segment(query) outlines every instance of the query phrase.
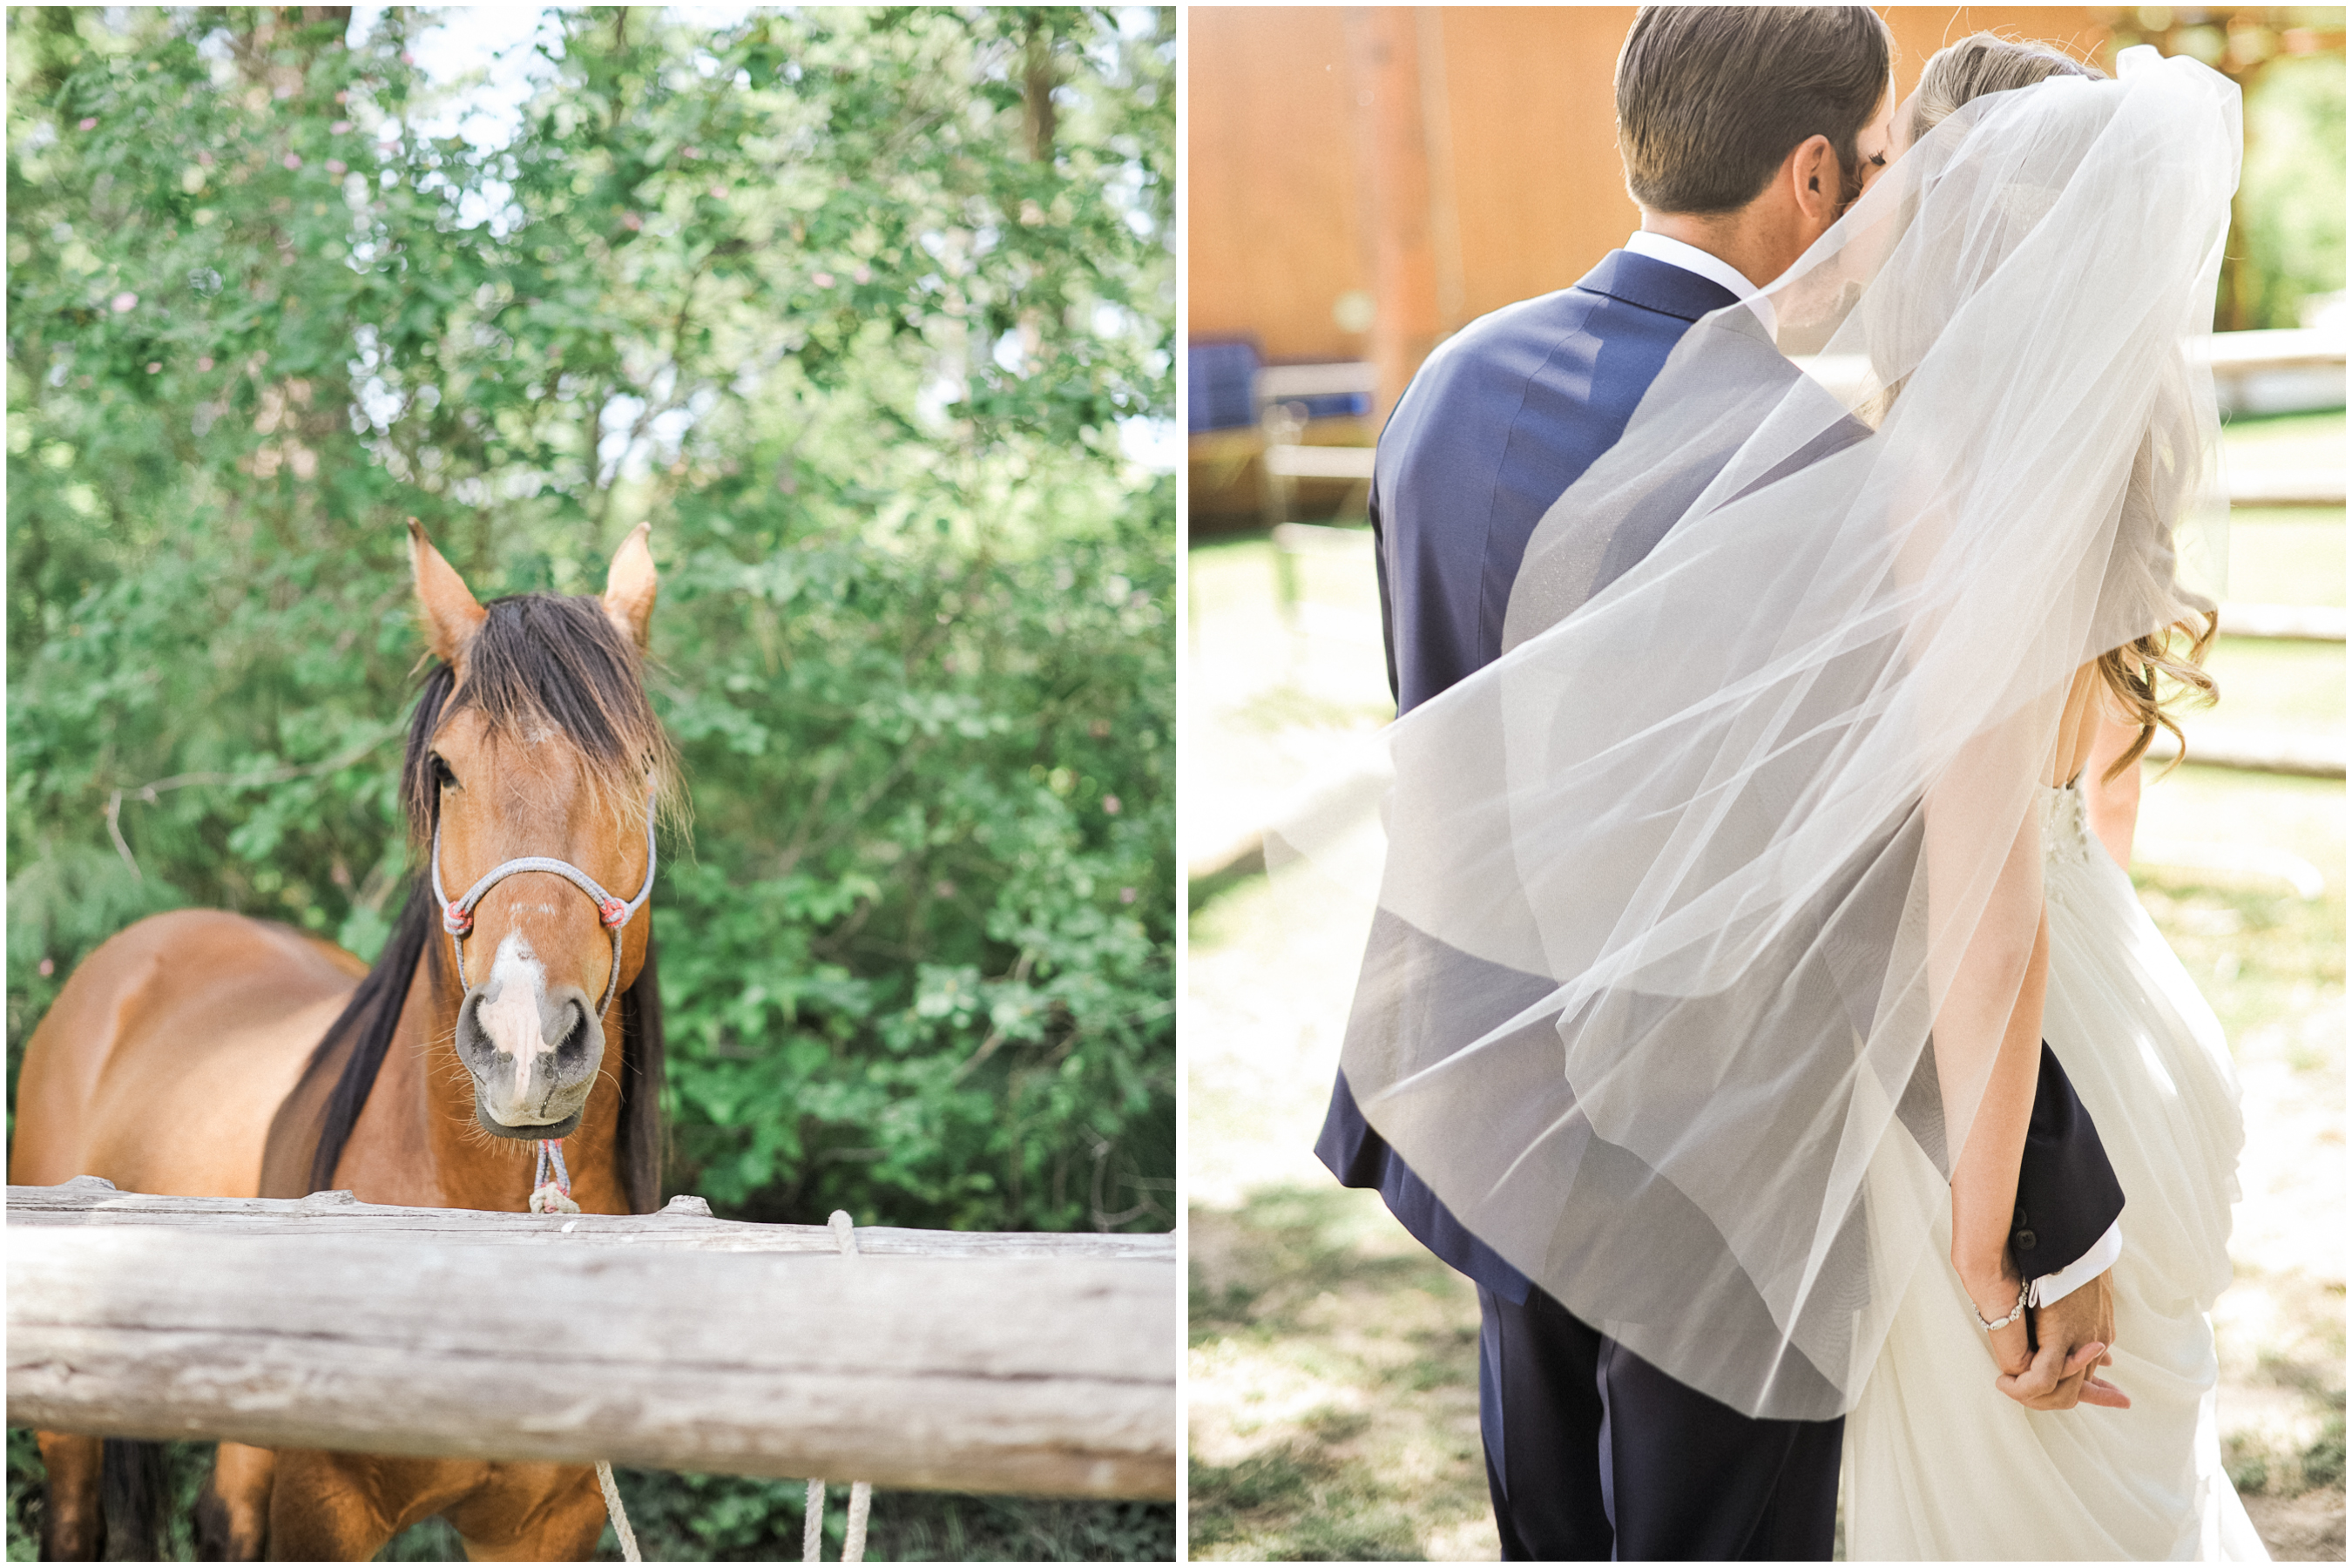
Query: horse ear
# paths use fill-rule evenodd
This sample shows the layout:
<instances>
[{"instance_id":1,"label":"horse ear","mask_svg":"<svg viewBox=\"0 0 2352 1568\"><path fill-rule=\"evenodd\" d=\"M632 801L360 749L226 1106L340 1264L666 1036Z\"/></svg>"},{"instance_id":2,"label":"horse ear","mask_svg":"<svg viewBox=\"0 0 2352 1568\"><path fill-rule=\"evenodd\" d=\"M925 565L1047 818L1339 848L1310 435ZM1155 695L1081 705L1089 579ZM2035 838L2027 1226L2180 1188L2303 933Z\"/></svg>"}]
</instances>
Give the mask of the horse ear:
<instances>
[{"instance_id":1,"label":"horse ear","mask_svg":"<svg viewBox=\"0 0 2352 1568\"><path fill-rule=\"evenodd\" d=\"M639 648L647 647L649 621L657 593L656 569L648 545L650 522L641 522L621 544L611 563L602 603L610 620Z\"/></svg>"},{"instance_id":2,"label":"horse ear","mask_svg":"<svg viewBox=\"0 0 2352 1568\"><path fill-rule=\"evenodd\" d=\"M412 563L416 590L432 652L454 668L458 666L463 650L487 615L457 572L433 546L417 519L408 519Z\"/></svg>"}]
</instances>

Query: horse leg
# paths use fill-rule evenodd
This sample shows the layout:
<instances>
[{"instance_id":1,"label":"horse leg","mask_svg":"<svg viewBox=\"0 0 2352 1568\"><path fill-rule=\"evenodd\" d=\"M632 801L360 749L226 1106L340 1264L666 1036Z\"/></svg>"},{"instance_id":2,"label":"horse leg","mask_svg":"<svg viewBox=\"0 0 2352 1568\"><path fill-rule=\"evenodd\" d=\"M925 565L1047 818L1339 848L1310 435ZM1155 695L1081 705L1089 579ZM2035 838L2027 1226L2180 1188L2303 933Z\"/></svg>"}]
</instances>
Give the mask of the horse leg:
<instances>
[{"instance_id":1,"label":"horse leg","mask_svg":"<svg viewBox=\"0 0 2352 1568\"><path fill-rule=\"evenodd\" d=\"M499 1462L487 1467L491 1473L481 1486L443 1514L457 1531L472 1561L580 1562L593 1558L608 1515L593 1467L549 1463Z\"/></svg>"},{"instance_id":2,"label":"horse leg","mask_svg":"<svg viewBox=\"0 0 2352 1568\"><path fill-rule=\"evenodd\" d=\"M397 1514L387 1508L378 1462L373 1457L314 1450L277 1450L268 1499L267 1551L275 1561L367 1561L396 1534Z\"/></svg>"},{"instance_id":3,"label":"horse leg","mask_svg":"<svg viewBox=\"0 0 2352 1568\"><path fill-rule=\"evenodd\" d=\"M54 1561L97 1561L102 1547L103 1521L100 1500L102 1438L39 1431L36 1437L46 1474L41 1533L41 1557Z\"/></svg>"},{"instance_id":4,"label":"horse leg","mask_svg":"<svg viewBox=\"0 0 2352 1568\"><path fill-rule=\"evenodd\" d=\"M198 1557L206 1561L259 1561L266 1553L269 1504L276 1456L271 1449L223 1441L216 1447L215 1465L195 1501L195 1530Z\"/></svg>"}]
</instances>

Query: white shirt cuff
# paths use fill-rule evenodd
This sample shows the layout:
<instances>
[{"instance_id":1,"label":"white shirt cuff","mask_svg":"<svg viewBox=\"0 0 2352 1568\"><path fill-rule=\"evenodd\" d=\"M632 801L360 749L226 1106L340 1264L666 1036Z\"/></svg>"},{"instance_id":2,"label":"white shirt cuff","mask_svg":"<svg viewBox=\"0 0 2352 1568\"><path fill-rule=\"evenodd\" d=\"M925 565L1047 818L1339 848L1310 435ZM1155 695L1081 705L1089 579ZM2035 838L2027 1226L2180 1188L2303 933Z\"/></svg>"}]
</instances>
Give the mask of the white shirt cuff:
<instances>
[{"instance_id":1,"label":"white shirt cuff","mask_svg":"<svg viewBox=\"0 0 2352 1568\"><path fill-rule=\"evenodd\" d=\"M2122 1243L2118 1218L2087 1252L2062 1270L2036 1278L2032 1283L2028 1300L2031 1306L2042 1309L2052 1305L2110 1268L2120 1257Z\"/></svg>"}]
</instances>

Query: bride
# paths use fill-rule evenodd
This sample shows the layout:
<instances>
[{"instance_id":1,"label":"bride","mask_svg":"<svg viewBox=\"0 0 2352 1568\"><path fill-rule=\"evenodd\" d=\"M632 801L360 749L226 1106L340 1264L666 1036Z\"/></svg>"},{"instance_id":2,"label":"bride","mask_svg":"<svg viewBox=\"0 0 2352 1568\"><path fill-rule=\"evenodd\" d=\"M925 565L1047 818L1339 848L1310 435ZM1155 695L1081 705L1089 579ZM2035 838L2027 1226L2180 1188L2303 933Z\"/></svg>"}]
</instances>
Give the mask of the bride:
<instances>
[{"instance_id":1,"label":"bride","mask_svg":"<svg viewBox=\"0 0 2352 1568\"><path fill-rule=\"evenodd\" d=\"M1470 1231L1571 1313L1681 1384L1753 1418L1847 1421L1853 1556L2262 1556L2218 1460L2209 1308L2221 1287L2240 1121L2219 1027L2084 826L2079 783L2105 717L2129 724L2131 767L2160 717L2158 683L2198 686L2214 605L2181 581L2221 516L2212 389L2188 349L2209 327L2241 142L2236 89L2196 62L2129 50L2114 82L1974 40L1939 57L1898 121L1912 145L1760 300L1710 313L1681 337L1622 435L1545 513L1510 591L1502 657L1393 725L1379 822L1332 809L1269 838L1375 902L1374 946L1359 983L1341 1066L1367 1120ZM2011 1235L2008 1199L1987 1219L1982 1171L2013 1171L2042 1041L2077 1085L2126 1193L2103 1405L2061 1416L2024 1409L1993 1386L2026 1300L2012 1261L1984 1266L1985 1237Z\"/></svg>"},{"instance_id":2,"label":"bride","mask_svg":"<svg viewBox=\"0 0 2352 1568\"><path fill-rule=\"evenodd\" d=\"M2038 802L2051 956L2042 1028L2098 1125L2127 1200L2129 1241L2114 1268L2113 1379L2131 1392L2129 1408L2073 1422L1993 1399L1952 1372L1973 1359L1973 1303L1951 1276L1918 1270L1845 1428L1848 1553L1857 1559L2264 1559L2268 1555L2221 1468L2214 1406L2217 1364L2209 1310L2231 1275L2225 1247L2242 1134L2235 1080L2218 1022L2138 903L2124 868L2087 826L2084 784L2107 783L2134 766L2165 717L2156 693L2158 675L2210 697L2213 684L2197 666L2215 622L2176 624L2188 657L2176 658L2161 633L2105 652L2075 674ZM1973 99L2061 77L2101 77L2055 49L1979 36L1939 51L1895 120L1895 155ZM2130 739L2119 756L2095 758L2103 708Z\"/></svg>"}]
</instances>

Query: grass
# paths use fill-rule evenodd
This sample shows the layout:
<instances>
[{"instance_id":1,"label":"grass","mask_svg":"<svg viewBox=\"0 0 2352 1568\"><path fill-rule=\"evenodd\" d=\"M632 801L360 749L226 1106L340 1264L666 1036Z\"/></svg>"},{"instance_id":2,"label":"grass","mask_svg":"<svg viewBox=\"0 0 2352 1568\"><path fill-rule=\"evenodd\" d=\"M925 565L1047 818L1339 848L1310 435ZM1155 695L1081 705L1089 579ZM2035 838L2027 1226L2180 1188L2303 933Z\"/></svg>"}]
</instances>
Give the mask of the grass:
<instances>
[{"instance_id":1,"label":"grass","mask_svg":"<svg viewBox=\"0 0 2352 1568\"><path fill-rule=\"evenodd\" d=\"M1220 1560L1413 1560L1496 1553L1476 1432L1476 1302L1468 1284L1403 1237L1372 1194L1329 1187L1263 1190L1235 1212L1196 1210L1192 1226L1190 1334L1194 1435L1189 1493L1192 1555Z\"/></svg>"},{"instance_id":2,"label":"grass","mask_svg":"<svg viewBox=\"0 0 2352 1568\"><path fill-rule=\"evenodd\" d=\"M2211 710L2189 711L2182 720L2194 755L2196 728L2203 722L2266 729L2325 729L2344 712L2346 684L2345 650L2340 644L2257 640L2225 637L2218 640L2206 666L2221 688L2221 701Z\"/></svg>"},{"instance_id":3,"label":"grass","mask_svg":"<svg viewBox=\"0 0 2352 1568\"><path fill-rule=\"evenodd\" d=\"M2283 1451L2254 1435L2233 1433L2223 1444L2223 1466L2242 1498L2292 1498L2315 1490L2343 1488L2345 1472L2345 1430L2342 1390L2333 1394L2334 1411L2324 1419L2318 1436L2299 1451Z\"/></svg>"},{"instance_id":4,"label":"grass","mask_svg":"<svg viewBox=\"0 0 2352 1568\"><path fill-rule=\"evenodd\" d=\"M2341 466L2346 426L2346 411L2339 410L2239 417L2222 426L2223 451L2231 463L2257 463L2284 468L2330 468Z\"/></svg>"},{"instance_id":5,"label":"grass","mask_svg":"<svg viewBox=\"0 0 2352 1568\"><path fill-rule=\"evenodd\" d=\"M2231 516L2228 598L2247 603L2339 606L2345 605L2346 552L2345 512L2340 509L2249 509L2234 510ZM2239 419L2223 427L2225 460L2233 468L2342 468L2347 416L2340 411ZM2341 648L2323 651L2341 664Z\"/></svg>"},{"instance_id":6,"label":"grass","mask_svg":"<svg viewBox=\"0 0 2352 1568\"><path fill-rule=\"evenodd\" d=\"M2240 602L2341 606L2345 603L2346 531L2343 512L2283 511L2233 513L2230 533L2228 597Z\"/></svg>"},{"instance_id":7,"label":"grass","mask_svg":"<svg viewBox=\"0 0 2352 1568\"><path fill-rule=\"evenodd\" d=\"M2181 871L2143 863L2134 869L2142 901L2218 1015L2242 1062L2275 1032L2322 1016L2331 1003L2340 1008L2344 994L2346 945L2344 786L2341 782L2252 774L2189 765L2145 786L2139 836L2142 845L2192 838L2222 845L2263 845L2287 848L2320 869L2326 885L2320 899L2302 900L2276 882Z\"/></svg>"}]
</instances>

